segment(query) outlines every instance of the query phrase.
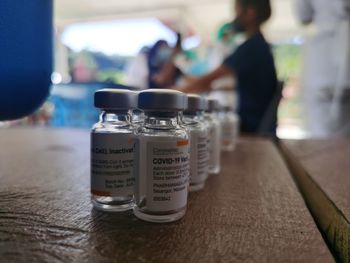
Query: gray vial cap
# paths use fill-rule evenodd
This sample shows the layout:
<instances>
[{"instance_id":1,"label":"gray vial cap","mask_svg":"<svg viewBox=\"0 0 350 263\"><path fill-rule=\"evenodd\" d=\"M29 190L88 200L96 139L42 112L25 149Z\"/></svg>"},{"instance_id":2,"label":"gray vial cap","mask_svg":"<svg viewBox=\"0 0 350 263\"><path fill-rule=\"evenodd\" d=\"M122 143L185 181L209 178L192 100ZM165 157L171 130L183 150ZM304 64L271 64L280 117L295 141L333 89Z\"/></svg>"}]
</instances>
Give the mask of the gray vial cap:
<instances>
[{"instance_id":1,"label":"gray vial cap","mask_svg":"<svg viewBox=\"0 0 350 263\"><path fill-rule=\"evenodd\" d=\"M206 110L207 106L206 100L201 97L201 96L194 94L187 94L188 102L187 106L186 111L190 112L201 111Z\"/></svg>"},{"instance_id":2,"label":"gray vial cap","mask_svg":"<svg viewBox=\"0 0 350 263\"><path fill-rule=\"evenodd\" d=\"M168 89L149 89L140 92L138 96L138 108L145 111L183 111L187 104L187 95L179 91Z\"/></svg>"},{"instance_id":3,"label":"gray vial cap","mask_svg":"<svg viewBox=\"0 0 350 263\"><path fill-rule=\"evenodd\" d=\"M213 112L219 110L220 107L219 102L217 99L209 98L207 99L208 103L207 112Z\"/></svg>"},{"instance_id":4,"label":"gray vial cap","mask_svg":"<svg viewBox=\"0 0 350 263\"><path fill-rule=\"evenodd\" d=\"M123 110L135 109L137 105L137 93L133 91L128 90L116 89L102 89L97 91L96 90L94 97L94 104L96 108L104 109Z\"/></svg>"}]
</instances>

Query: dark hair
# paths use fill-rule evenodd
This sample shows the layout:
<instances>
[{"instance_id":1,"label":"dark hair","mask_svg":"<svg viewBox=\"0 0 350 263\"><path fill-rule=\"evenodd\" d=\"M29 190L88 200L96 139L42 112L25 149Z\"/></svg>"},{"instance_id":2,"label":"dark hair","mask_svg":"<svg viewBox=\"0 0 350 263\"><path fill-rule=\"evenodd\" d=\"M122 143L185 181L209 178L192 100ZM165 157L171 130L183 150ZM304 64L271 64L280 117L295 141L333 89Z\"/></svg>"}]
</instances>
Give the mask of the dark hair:
<instances>
[{"instance_id":1,"label":"dark hair","mask_svg":"<svg viewBox=\"0 0 350 263\"><path fill-rule=\"evenodd\" d=\"M236 0L241 4L243 8L247 8L251 7L255 9L256 10L257 18L257 22L261 24L267 21L271 16L272 12L270 0Z\"/></svg>"},{"instance_id":2,"label":"dark hair","mask_svg":"<svg viewBox=\"0 0 350 263\"><path fill-rule=\"evenodd\" d=\"M159 66L156 62L157 55L160 49L163 45L168 45L167 41L163 40L158 40L149 50L147 54L148 60L148 67L153 70L154 68L158 68Z\"/></svg>"}]
</instances>

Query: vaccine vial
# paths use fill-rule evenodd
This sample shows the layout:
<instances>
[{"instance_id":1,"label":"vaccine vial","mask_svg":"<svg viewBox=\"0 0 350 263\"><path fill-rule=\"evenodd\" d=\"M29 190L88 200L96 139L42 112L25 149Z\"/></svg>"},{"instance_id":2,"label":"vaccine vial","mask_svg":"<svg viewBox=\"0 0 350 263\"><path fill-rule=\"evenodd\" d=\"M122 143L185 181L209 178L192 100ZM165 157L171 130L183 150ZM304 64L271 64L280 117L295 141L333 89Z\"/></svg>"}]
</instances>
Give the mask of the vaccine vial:
<instances>
[{"instance_id":1,"label":"vaccine vial","mask_svg":"<svg viewBox=\"0 0 350 263\"><path fill-rule=\"evenodd\" d=\"M135 108L134 110L133 108L132 115L132 122L136 130L139 126L140 128L143 124L145 119L145 115L143 111L137 108ZM136 91L138 95L139 92L140 91Z\"/></svg>"},{"instance_id":2,"label":"vaccine vial","mask_svg":"<svg viewBox=\"0 0 350 263\"><path fill-rule=\"evenodd\" d=\"M145 120L143 126L136 131L137 141L136 145L138 156L136 159L138 163L135 167L136 187L135 191L136 205L134 208L134 215L140 219L151 222L162 223L170 222L178 220L185 215L187 204L189 177L189 140L187 132L180 124L180 114L184 109L187 102L187 98L185 94L178 91L162 89L149 89L139 93L138 100L138 107L145 112Z\"/></svg>"},{"instance_id":3,"label":"vaccine vial","mask_svg":"<svg viewBox=\"0 0 350 263\"><path fill-rule=\"evenodd\" d=\"M132 112L132 122L135 127L139 127L143 125L145 119L145 115L144 112L138 109L134 109Z\"/></svg>"},{"instance_id":4,"label":"vaccine vial","mask_svg":"<svg viewBox=\"0 0 350 263\"><path fill-rule=\"evenodd\" d=\"M228 106L224 106L219 114L221 126L221 143L222 141L221 150L224 151L233 151L235 148L238 139L239 129L239 121L238 117L234 112L233 108Z\"/></svg>"},{"instance_id":5,"label":"vaccine vial","mask_svg":"<svg viewBox=\"0 0 350 263\"><path fill-rule=\"evenodd\" d=\"M217 112L219 109L219 103L216 99L208 98L208 106L206 111L205 118L208 123L209 127L209 140L208 138L209 144L209 153L208 170L209 174L213 174L216 175L220 173L221 168L220 164L221 158L221 127L220 123L218 119Z\"/></svg>"},{"instance_id":6,"label":"vaccine vial","mask_svg":"<svg viewBox=\"0 0 350 263\"><path fill-rule=\"evenodd\" d=\"M183 125L186 129L189 135L190 145L190 178L189 191L198 191L204 188L206 180L208 176L208 159L209 159L207 139L208 139L208 127L203 120L203 113L206 108L206 104L204 99L197 95L193 94L188 94L188 102L186 110L184 112L182 120Z\"/></svg>"},{"instance_id":7,"label":"vaccine vial","mask_svg":"<svg viewBox=\"0 0 350 263\"><path fill-rule=\"evenodd\" d=\"M103 89L95 92L94 101L95 107L102 109L99 122L94 125L91 132L91 196L93 207L99 210L115 212L128 210L133 208L134 202L134 192L135 180L133 168L134 162L134 145L135 147L134 129L131 120L131 111L137 106L137 95L134 91L111 89Z\"/></svg>"}]
</instances>

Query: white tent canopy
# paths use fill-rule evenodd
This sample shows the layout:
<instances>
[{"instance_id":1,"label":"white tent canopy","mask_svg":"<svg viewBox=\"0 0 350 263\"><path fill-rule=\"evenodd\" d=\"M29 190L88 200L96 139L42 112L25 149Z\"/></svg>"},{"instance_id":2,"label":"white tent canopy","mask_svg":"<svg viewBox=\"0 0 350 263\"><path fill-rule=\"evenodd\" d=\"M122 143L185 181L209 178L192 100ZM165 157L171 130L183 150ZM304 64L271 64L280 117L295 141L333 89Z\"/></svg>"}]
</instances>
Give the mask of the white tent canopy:
<instances>
[{"instance_id":1,"label":"white tent canopy","mask_svg":"<svg viewBox=\"0 0 350 263\"><path fill-rule=\"evenodd\" d=\"M212 37L221 24L230 20L234 17L233 10L233 0L142 0L129 0L125 1L117 0L105 0L101 1L95 0L55 0L55 17L57 27L61 29L68 25L81 22L102 21L136 18L156 17L174 28L183 32L193 30L205 40ZM272 41L277 41L286 39L294 36L298 34L298 28L293 13L293 0L272 0L274 14L272 19L265 27L266 32Z\"/></svg>"}]
</instances>

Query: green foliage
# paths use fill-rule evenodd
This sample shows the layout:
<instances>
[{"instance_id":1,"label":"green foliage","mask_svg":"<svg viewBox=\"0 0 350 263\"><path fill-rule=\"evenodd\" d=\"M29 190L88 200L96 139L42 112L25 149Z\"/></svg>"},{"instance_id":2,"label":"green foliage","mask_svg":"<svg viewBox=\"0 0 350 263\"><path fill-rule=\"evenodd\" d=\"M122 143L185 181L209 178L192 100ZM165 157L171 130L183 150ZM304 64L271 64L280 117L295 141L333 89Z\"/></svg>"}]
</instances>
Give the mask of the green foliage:
<instances>
[{"instance_id":1,"label":"green foliage","mask_svg":"<svg viewBox=\"0 0 350 263\"><path fill-rule=\"evenodd\" d=\"M96 76L96 80L100 82L106 82L121 83L123 76L123 72L121 72L117 70L109 69L111 70L101 70L97 72Z\"/></svg>"},{"instance_id":2,"label":"green foliage","mask_svg":"<svg viewBox=\"0 0 350 263\"><path fill-rule=\"evenodd\" d=\"M303 48L299 45L285 44L279 44L281 45L276 45L273 50L279 80L280 79L287 80L291 78L294 78L300 76L301 66L301 48Z\"/></svg>"}]
</instances>

